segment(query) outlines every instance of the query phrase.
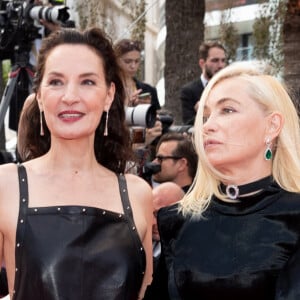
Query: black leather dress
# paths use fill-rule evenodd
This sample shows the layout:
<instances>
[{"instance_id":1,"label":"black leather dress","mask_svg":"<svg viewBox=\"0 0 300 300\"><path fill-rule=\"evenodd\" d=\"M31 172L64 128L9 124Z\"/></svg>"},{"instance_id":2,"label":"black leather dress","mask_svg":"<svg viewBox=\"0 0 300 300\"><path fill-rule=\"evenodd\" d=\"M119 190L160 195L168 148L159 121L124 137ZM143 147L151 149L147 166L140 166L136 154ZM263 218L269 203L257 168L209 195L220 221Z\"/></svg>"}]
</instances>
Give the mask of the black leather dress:
<instances>
[{"instance_id":1,"label":"black leather dress","mask_svg":"<svg viewBox=\"0 0 300 300\"><path fill-rule=\"evenodd\" d=\"M243 300L269 300L273 299L288 300L300 300L300 194L286 192L274 183L269 183L262 192L254 196L250 196L237 203L228 203L214 198L201 220L184 219L177 211L176 205L160 210L158 216L159 227L162 246L162 252L158 270L151 286L147 291L145 299L212 300L220 299Z\"/></svg>"},{"instance_id":2,"label":"black leather dress","mask_svg":"<svg viewBox=\"0 0 300 300\"><path fill-rule=\"evenodd\" d=\"M16 244L16 268L14 292L13 300L121 300L136 300L142 283L146 264L145 254L134 223L127 192L126 183L124 176L118 175L120 192L125 214L121 214L92 207L72 206L28 208L28 190L26 172L24 166L19 166L20 196L20 209L17 229Z\"/></svg>"}]
</instances>

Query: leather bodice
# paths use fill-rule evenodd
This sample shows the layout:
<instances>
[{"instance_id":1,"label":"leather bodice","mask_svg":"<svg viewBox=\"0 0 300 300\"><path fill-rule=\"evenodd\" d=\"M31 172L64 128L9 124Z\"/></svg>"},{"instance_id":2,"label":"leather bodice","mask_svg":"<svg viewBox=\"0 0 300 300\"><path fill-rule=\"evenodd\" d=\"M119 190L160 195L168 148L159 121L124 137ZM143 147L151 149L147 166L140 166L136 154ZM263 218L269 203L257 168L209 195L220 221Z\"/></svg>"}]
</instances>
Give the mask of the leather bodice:
<instances>
[{"instance_id":1,"label":"leather bodice","mask_svg":"<svg viewBox=\"0 0 300 300\"><path fill-rule=\"evenodd\" d=\"M167 295L162 299L183 299L188 300L199 299L204 300L227 299L259 300L278 299L300 299L300 252L299 248L300 234L300 194L285 192L276 184L272 184L261 193L245 198L239 203L227 203L214 198L200 220L185 219L178 211L176 205L160 210L158 216L159 227L163 251L161 256L164 260L161 264L160 279L154 278L152 290L146 299L155 299L155 291L160 290L160 295Z\"/></svg>"},{"instance_id":2,"label":"leather bodice","mask_svg":"<svg viewBox=\"0 0 300 300\"><path fill-rule=\"evenodd\" d=\"M15 293L13 300L35 299L52 300L90 300L97 299L110 300L125 299L136 300L142 283L145 269L145 254L134 223L127 192L126 183L124 176L119 175L120 192L125 213L121 214L92 207L72 206L29 208L28 203L27 181L25 167L19 166L20 192L20 211L17 229Z\"/></svg>"}]
</instances>

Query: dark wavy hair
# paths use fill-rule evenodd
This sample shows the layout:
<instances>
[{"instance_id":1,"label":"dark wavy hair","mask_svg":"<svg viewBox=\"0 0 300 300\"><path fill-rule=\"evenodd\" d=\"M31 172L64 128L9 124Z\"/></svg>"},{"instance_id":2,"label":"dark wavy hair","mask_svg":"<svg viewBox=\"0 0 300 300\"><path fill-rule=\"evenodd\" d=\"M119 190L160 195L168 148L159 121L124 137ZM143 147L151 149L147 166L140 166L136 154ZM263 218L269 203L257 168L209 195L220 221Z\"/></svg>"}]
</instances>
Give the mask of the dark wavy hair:
<instances>
[{"instance_id":1,"label":"dark wavy hair","mask_svg":"<svg viewBox=\"0 0 300 300\"><path fill-rule=\"evenodd\" d=\"M186 159L188 163L188 172L190 177L193 178L195 177L197 171L198 157L198 156L195 150L191 136L184 133L171 132L167 132L161 136L156 146L156 152L157 152L161 144L165 142L170 142L174 141L178 143L176 147L171 154L172 155L176 157L181 157Z\"/></svg>"},{"instance_id":2,"label":"dark wavy hair","mask_svg":"<svg viewBox=\"0 0 300 300\"><path fill-rule=\"evenodd\" d=\"M122 82L120 76L120 71L118 66L110 38L100 29L93 27L82 32L75 29L65 28L54 32L44 39L39 53L34 84L34 92L36 93L39 89L44 75L46 62L50 53L55 47L65 44L77 44L89 46L103 61L104 67L105 79L108 86L113 82L116 88L115 96L109 112L108 127L108 136L104 136L104 132L106 112L104 112L95 133L94 149L96 158L99 163L104 166L115 172L124 172L127 160L133 160L132 146L128 127L125 120L125 109L124 104L125 94ZM18 152L21 160L24 161L38 157L46 153L50 149L51 139L50 133L44 118L44 136L40 136L40 114L37 101L33 101L27 105L22 113L19 126L22 133L21 143L18 143Z\"/></svg>"},{"instance_id":3,"label":"dark wavy hair","mask_svg":"<svg viewBox=\"0 0 300 300\"><path fill-rule=\"evenodd\" d=\"M119 57L126 53L133 51L136 51L141 52L142 50L141 44L140 42L136 40L126 39L122 39L118 41L117 41L114 46L114 50L117 58L118 57Z\"/></svg>"}]
</instances>

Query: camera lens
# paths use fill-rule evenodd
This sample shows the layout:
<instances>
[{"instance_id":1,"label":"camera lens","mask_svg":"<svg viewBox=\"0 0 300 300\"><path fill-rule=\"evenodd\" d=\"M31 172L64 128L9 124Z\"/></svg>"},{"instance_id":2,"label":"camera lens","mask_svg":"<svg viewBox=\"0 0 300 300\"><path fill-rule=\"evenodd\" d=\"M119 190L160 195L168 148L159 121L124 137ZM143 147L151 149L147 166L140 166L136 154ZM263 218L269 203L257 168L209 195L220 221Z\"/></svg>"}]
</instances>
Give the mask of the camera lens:
<instances>
[{"instance_id":1,"label":"camera lens","mask_svg":"<svg viewBox=\"0 0 300 300\"><path fill-rule=\"evenodd\" d=\"M128 125L133 126L143 126L149 128L153 127L155 123L156 119L156 107L150 104L140 104L134 107L126 107L126 121Z\"/></svg>"},{"instance_id":2,"label":"camera lens","mask_svg":"<svg viewBox=\"0 0 300 300\"><path fill-rule=\"evenodd\" d=\"M60 24L65 22L69 19L70 15L69 16L68 10L69 8L65 6L56 6L52 7L42 6L34 6L29 10L29 15L32 19L36 20L40 20L40 19L54 23Z\"/></svg>"}]
</instances>

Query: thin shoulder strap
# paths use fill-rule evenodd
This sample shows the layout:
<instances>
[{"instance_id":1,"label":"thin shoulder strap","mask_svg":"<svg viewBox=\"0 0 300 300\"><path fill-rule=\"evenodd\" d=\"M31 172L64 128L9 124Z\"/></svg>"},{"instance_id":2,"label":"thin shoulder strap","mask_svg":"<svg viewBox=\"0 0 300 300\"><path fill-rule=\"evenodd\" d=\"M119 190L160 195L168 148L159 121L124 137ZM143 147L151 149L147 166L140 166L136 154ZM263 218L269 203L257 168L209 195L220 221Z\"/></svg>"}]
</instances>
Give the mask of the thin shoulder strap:
<instances>
[{"instance_id":1,"label":"thin shoulder strap","mask_svg":"<svg viewBox=\"0 0 300 300\"><path fill-rule=\"evenodd\" d=\"M21 272L22 253L24 238L25 229L27 218L27 212L29 199L28 198L28 188L27 175L26 170L24 166L19 163L17 167L18 172L19 186L19 213L17 226L16 239L15 254L15 258L16 272ZM20 274L16 274L15 278L14 293L17 292L20 280ZM16 295L15 293L14 299Z\"/></svg>"},{"instance_id":2,"label":"thin shoulder strap","mask_svg":"<svg viewBox=\"0 0 300 300\"><path fill-rule=\"evenodd\" d=\"M136 234L132 234L132 236L135 242L135 244L139 252L144 250L139 235L138 235L136 226L134 221L133 214L129 199L127 185L125 176L122 174L117 174L118 178L120 194L121 199L125 216L131 232ZM141 263L145 264L145 260ZM143 259L145 259L145 256L143 256Z\"/></svg>"},{"instance_id":3,"label":"thin shoulder strap","mask_svg":"<svg viewBox=\"0 0 300 300\"><path fill-rule=\"evenodd\" d=\"M123 207L124 213L127 217L133 221L133 216L131 207L128 195L128 192L126 180L125 176L122 174L118 174L118 179L120 194Z\"/></svg>"}]
</instances>

